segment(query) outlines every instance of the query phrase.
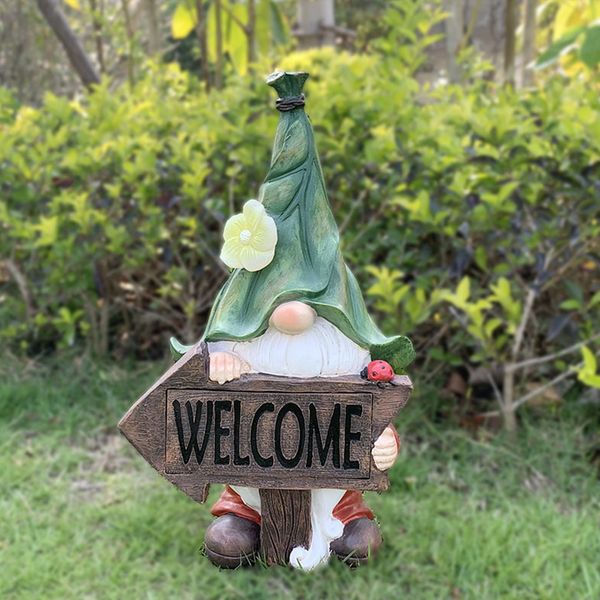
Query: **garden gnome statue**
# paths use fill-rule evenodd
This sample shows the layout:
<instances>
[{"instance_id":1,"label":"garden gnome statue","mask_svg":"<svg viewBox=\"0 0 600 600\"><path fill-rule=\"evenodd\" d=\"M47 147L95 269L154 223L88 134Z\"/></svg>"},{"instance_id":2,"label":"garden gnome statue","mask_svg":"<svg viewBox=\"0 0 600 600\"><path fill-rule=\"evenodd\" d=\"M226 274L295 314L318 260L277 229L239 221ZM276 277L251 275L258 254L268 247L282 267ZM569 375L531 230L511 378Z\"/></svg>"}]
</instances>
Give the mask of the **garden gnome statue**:
<instances>
[{"instance_id":1,"label":"garden gnome statue","mask_svg":"<svg viewBox=\"0 0 600 600\"><path fill-rule=\"evenodd\" d=\"M271 74L266 83L278 92L276 107L280 113L270 168L256 200L247 200L241 213L230 218L225 225L221 260L233 270L215 301L203 338L209 350L209 379L221 384L255 372L293 378L331 378L362 373L376 379L378 367L401 372L413 358L413 346L405 336L385 337L368 314L358 284L342 259L337 228L328 201L311 125L304 109L303 85L309 74L300 72ZM311 547L293 549L289 563L307 569L326 562L331 553L355 565L364 562L378 550L382 540L377 524L360 491L337 489L316 489L311 491ZM211 511L216 518L205 532L205 552L212 562L221 567L234 567L254 561L259 554L261 519L260 497L256 488L228 485ZM371 454L377 468L383 472L393 466L401 443L391 423L375 441ZM174 350L186 350L173 340Z\"/></svg>"}]
</instances>

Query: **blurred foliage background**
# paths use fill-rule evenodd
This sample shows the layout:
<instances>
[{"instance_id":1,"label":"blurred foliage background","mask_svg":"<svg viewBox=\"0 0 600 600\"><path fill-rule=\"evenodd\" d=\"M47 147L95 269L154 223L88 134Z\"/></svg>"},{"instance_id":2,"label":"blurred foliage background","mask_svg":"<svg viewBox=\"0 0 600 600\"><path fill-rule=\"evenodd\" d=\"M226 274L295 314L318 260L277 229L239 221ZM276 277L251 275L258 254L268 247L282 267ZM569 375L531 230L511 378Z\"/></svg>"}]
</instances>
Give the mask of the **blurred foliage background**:
<instances>
[{"instance_id":1,"label":"blurred foliage background","mask_svg":"<svg viewBox=\"0 0 600 600\"><path fill-rule=\"evenodd\" d=\"M344 255L359 278L368 303L387 333L403 332L413 339L419 356L410 373L419 382L443 389L461 423L470 428L499 419L512 431L519 407L533 403L552 410L560 401L584 397L598 402L597 348L600 335L600 2L594 0L394 1L243 0L41 0L16 3L0 0L0 335L5 350L30 357L45 356L72 346L94 357L149 359L165 355L168 335L176 334L190 343L200 338L211 304L228 271L218 259L223 223L256 193L266 171L277 115L262 76L277 68L309 71L307 109L314 124L332 207L341 229Z\"/></svg>"}]
</instances>

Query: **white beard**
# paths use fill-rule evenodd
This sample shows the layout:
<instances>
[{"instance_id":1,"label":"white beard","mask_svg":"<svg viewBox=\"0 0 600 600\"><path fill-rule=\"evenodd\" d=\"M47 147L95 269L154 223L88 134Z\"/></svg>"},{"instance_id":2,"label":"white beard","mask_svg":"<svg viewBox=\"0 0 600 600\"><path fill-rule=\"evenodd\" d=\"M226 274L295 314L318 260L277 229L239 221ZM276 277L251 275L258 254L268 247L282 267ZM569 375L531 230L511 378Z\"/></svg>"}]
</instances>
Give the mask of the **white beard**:
<instances>
[{"instance_id":1,"label":"white beard","mask_svg":"<svg viewBox=\"0 0 600 600\"><path fill-rule=\"evenodd\" d=\"M270 326L263 335L253 340L244 342L221 341L208 343L209 352L231 352L246 360L253 372L292 377L332 377L359 373L370 361L370 353L357 345L332 324L323 318L317 317L313 326L308 330L296 335L285 334ZM309 548L295 547L290 556L290 563L293 567L305 570L311 570L326 563L330 554L330 543L343 534L343 524L333 516L333 510L346 491L336 489L312 489L311 494L311 539ZM258 489L237 486L233 489L239 494L246 505L261 513L260 497Z\"/></svg>"},{"instance_id":2,"label":"white beard","mask_svg":"<svg viewBox=\"0 0 600 600\"><path fill-rule=\"evenodd\" d=\"M313 326L308 330L296 335L284 334L271 325L263 335L250 341L238 342L226 341L208 342L209 353L221 351L234 353L246 361L254 372L292 377L332 377L351 374L358 374L370 362L370 354L351 340L332 324L322 317L317 317Z\"/></svg>"}]
</instances>

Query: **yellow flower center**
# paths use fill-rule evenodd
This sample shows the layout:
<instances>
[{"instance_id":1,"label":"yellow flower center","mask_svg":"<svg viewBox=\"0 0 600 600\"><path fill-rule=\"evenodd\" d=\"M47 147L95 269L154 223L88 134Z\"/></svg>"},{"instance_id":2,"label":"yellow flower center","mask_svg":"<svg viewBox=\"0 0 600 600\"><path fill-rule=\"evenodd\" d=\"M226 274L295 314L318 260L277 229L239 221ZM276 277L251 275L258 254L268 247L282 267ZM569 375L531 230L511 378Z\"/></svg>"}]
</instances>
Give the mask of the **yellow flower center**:
<instances>
[{"instance_id":1,"label":"yellow flower center","mask_svg":"<svg viewBox=\"0 0 600 600\"><path fill-rule=\"evenodd\" d=\"M247 245L250 241L252 234L250 230L246 229L245 229L240 232L239 237L240 242L244 245Z\"/></svg>"}]
</instances>

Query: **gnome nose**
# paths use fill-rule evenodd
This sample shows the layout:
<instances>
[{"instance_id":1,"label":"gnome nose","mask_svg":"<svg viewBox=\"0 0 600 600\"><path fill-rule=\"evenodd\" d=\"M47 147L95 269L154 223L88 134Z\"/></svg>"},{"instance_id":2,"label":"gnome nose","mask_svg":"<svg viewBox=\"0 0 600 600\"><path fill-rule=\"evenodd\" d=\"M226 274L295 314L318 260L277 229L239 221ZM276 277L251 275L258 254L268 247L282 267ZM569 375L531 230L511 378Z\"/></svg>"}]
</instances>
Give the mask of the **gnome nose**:
<instances>
[{"instance_id":1,"label":"gnome nose","mask_svg":"<svg viewBox=\"0 0 600 600\"><path fill-rule=\"evenodd\" d=\"M291 301L279 305L273 312L270 321L273 326L281 332L291 335L297 335L311 328L315 321L316 317L316 312L308 305L298 301Z\"/></svg>"}]
</instances>

